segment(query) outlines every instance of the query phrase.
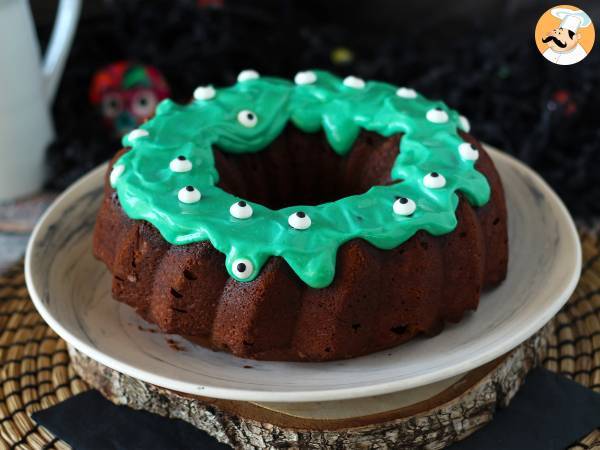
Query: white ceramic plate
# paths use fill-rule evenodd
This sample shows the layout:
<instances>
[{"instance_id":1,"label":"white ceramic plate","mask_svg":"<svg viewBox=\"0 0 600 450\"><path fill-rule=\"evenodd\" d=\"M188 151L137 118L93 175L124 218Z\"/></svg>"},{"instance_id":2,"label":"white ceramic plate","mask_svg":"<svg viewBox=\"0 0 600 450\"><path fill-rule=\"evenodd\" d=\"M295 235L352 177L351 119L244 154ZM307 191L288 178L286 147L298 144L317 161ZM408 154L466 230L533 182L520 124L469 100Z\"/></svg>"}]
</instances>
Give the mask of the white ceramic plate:
<instances>
[{"instance_id":1,"label":"white ceramic plate","mask_svg":"<svg viewBox=\"0 0 600 450\"><path fill-rule=\"evenodd\" d=\"M193 345L179 337L148 331L157 329L142 320L128 307L113 300L110 293L111 279L104 265L93 258L91 244L92 231L102 194L102 179L106 166L99 167L81 179L61 195L42 218L33 233L26 255L26 277L31 296L41 315L60 336L79 350L107 366L138 379L181 392L219 398L268 402L297 402L334 400L370 396L414 388L452 377L482 365L517 346L548 322L567 300L574 289L581 266L581 254L578 236L572 220L561 201L539 176L518 161L500 152L491 150L505 187L509 212L510 253L508 277L501 286L483 296L478 311L456 325L448 326L439 336L428 339L417 339L393 349L345 361L322 363L261 362L239 358ZM182 350L173 350L173 340Z\"/></svg>"}]
</instances>

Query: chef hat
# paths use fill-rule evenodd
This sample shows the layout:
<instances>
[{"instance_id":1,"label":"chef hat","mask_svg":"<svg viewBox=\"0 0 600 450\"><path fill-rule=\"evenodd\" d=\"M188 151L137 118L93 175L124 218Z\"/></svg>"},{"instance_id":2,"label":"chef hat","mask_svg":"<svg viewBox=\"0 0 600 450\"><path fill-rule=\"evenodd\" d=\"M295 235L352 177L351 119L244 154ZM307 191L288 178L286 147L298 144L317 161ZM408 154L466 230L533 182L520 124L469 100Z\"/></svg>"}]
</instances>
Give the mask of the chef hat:
<instances>
[{"instance_id":1,"label":"chef hat","mask_svg":"<svg viewBox=\"0 0 600 450\"><path fill-rule=\"evenodd\" d=\"M557 18L561 19L560 27L564 29L569 30L575 33L580 28L585 28L591 24L591 19L584 11L580 10L573 10L565 8L553 8L550 13Z\"/></svg>"}]
</instances>

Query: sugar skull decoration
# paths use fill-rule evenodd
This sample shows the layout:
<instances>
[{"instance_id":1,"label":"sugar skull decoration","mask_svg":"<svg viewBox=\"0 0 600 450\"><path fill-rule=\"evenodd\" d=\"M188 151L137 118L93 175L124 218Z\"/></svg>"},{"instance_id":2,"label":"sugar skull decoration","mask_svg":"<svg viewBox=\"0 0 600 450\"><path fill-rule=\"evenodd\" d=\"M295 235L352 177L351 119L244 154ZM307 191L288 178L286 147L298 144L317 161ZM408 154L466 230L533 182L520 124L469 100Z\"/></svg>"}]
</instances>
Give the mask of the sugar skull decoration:
<instances>
[{"instance_id":1,"label":"sugar skull decoration","mask_svg":"<svg viewBox=\"0 0 600 450\"><path fill-rule=\"evenodd\" d=\"M151 66L124 61L119 61L105 67L96 73L91 83L90 94L91 103L98 108L107 126L114 130L115 134L121 136L135 128L154 114L156 106L161 100L168 97L170 92L169 86L163 76L155 67Z\"/></svg>"}]
</instances>

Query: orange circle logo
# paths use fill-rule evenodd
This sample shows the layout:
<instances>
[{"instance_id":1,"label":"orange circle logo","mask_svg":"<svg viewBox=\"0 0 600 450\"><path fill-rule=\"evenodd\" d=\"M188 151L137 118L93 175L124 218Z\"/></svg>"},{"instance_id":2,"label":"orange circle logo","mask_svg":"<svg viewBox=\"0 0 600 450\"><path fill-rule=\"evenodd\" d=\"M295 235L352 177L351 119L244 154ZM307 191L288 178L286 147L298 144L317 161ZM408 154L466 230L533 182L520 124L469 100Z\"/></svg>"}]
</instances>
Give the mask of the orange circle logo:
<instances>
[{"instance_id":1,"label":"orange circle logo","mask_svg":"<svg viewBox=\"0 0 600 450\"><path fill-rule=\"evenodd\" d=\"M595 39L595 29L590 17L580 8L570 5L559 5L546 11L539 19L535 31L535 43L541 54L549 61L558 65L571 65L582 61L592 49Z\"/></svg>"}]
</instances>

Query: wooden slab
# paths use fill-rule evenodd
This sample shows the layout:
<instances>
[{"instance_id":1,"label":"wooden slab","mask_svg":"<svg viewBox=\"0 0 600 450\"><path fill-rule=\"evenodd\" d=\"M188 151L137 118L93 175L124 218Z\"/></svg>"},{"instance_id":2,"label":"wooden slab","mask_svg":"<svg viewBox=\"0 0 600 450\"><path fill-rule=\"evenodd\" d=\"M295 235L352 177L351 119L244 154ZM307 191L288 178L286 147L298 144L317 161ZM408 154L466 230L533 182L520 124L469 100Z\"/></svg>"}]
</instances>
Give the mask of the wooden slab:
<instances>
[{"instance_id":1,"label":"wooden slab","mask_svg":"<svg viewBox=\"0 0 600 450\"><path fill-rule=\"evenodd\" d=\"M187 421L222 442L240 449L260 449L269 447L337 449L342 448L417 448L440 449L466 437L491 420L497 407L507 406L518 390L528 372L543 359L554 327L549 323L534 336L511 352L475 370L454 379L406 392L361 399L327 402L293 403L254 403L192 396L164 389L119 373L93 360L70 346L69 351L74 369L88 383L102 392L107 398L116 403Z\"/></svg>"}]
</instances>

